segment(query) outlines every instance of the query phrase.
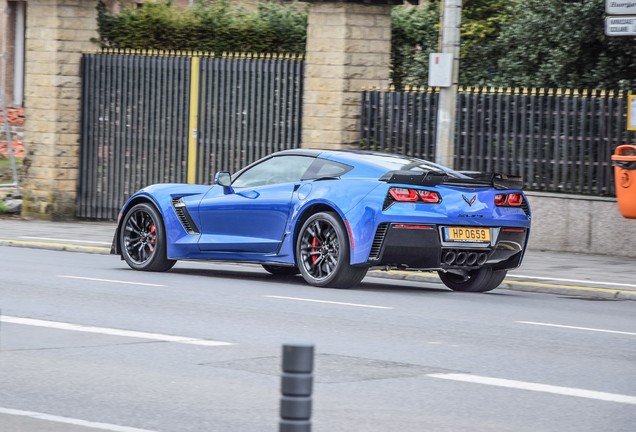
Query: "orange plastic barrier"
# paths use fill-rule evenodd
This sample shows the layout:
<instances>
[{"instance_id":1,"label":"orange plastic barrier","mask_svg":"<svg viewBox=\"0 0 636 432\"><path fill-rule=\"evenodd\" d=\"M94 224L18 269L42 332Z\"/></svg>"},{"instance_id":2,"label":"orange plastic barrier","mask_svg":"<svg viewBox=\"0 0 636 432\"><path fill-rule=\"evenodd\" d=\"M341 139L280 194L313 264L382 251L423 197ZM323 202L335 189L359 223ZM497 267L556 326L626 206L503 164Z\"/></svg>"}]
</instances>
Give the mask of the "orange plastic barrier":
<instances>
[{"instance_id":1,"label":"orange plastic barrier","mask_svg":"<svg viewBox=\"0 0 636 432\"><path fill-rule=\"evenodd\" d=\"M623 217L630 219L636 219L636 145L629 145L622 145L617 147L614 153L611 157L614 168L616 192L619 210Z\"/></svg>"}]
</instances>

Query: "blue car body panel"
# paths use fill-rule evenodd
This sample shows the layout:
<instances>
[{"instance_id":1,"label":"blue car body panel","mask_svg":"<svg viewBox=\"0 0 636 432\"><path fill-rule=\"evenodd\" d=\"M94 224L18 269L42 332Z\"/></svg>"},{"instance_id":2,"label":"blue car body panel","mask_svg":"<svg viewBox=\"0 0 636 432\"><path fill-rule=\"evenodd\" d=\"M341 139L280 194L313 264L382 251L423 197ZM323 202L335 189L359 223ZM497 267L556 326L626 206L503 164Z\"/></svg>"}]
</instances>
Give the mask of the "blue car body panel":
<instances>
[{"instance_id":1,"label":"blue car body panel","mask_svg":"<svg viewBox=\"0 0 636 432\"><path fill-rule=\"evenodd\" d=\"M333 211L341 218L350 237L350 264L355 265L399 265L399 262L383 262L381 258L373 261L372 252L389 247L378 243L407 237L416 252L420 240L424 251L432 241L438 248L488 248L492 262L504 261L516 253L515 260L506 264L510 269L520 264L529 236L531 219L526 197L524 207L498 207L494 205L495 194L522 193L519 189L504 189L481 185L472 187L446 184L431 186L391 183L380 179L394 160L397 168L404 158L393 155L375 155L359 152L296 150L297 153L336 162L348 167L349 171L337 177L314 178L276 184L237 188L214 185L163 184L149 186L134 194L123 206L120 217L139 201L152 201L163 217L167 242L167 257L172 259L222 260L295 265L294 252L297 232L307 215L317 209ZM493 237L490 244L450 243L445 237L446 227L488 227ZM387 207L386 199L390 188L402 188L436 191L442 199L437 205L420 202L394 202ZM439 268L441 259L439 255L426 261L423 268ZM381 236L379 227L388 227L391 234L386 238ZM234 175L239 176L254 164Z\"/></svg>"}]
</instances>

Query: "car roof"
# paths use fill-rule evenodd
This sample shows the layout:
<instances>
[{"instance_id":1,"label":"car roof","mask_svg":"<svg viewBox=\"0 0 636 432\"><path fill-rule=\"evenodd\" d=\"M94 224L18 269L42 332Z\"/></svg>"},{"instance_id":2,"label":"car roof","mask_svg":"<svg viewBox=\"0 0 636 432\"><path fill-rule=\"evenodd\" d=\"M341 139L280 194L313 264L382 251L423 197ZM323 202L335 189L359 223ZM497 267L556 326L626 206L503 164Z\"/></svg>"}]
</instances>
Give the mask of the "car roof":
<instances>
[{"instance_id":1,"label":"car roof","mask_svg":"<svg viewBox=\"0 0 636 432\"><path fill-rule=\"evenodd\" d=\"M392 153L362 150L328 149L317 149L302 148L281 151L273 154L272 156L281 155L300 155L317 157L342 163L358 168L364 167L365 175L381 175L391 170L390 165L398 165L403 162L403 166L422 163L429 166L433 169L439 169L444 171L453 172L446 167L443 167L432 162L420 158ZM388 160L394 163L387 163ZM392 169L399 169L397 166Z\"/></svg>"},{"instance_id":2,"label":"car roof","mask_svg":"<svg viewBox=\"0 0 636 432\"><path fill-rule=\"evenodd\" d=\"M424 160L422 159L393 153L361 150L333 149L298 148L280 151L273 154L271 156L286 155L299 155L319 157L326 159L347 163L347 162L358 163L367 163L373 159L366 158L363 160L356 156L361 155L398 158L408 162L416 160Z\"/></svg>"}]
</instances>

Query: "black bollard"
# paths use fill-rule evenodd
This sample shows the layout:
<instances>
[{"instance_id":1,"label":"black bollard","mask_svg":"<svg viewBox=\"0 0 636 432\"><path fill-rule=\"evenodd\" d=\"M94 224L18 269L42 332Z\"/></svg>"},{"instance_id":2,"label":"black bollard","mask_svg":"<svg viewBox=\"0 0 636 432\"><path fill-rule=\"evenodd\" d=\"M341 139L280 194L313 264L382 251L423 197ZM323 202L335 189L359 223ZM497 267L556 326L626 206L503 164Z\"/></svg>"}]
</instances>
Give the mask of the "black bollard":
<instances>
[{"instance_id":1,"label":"black bollard","mask_svg":"<svg viewBox=\"0 0 636 432\"><path fill-rule=\"evenodd\" d=\"M311 414L312 402L311 397L313 385L313 368L314 346L306 344L285 344L283 348L281 387L280 423L279 432L311 432Z\"/></svg>"}]
</instances>

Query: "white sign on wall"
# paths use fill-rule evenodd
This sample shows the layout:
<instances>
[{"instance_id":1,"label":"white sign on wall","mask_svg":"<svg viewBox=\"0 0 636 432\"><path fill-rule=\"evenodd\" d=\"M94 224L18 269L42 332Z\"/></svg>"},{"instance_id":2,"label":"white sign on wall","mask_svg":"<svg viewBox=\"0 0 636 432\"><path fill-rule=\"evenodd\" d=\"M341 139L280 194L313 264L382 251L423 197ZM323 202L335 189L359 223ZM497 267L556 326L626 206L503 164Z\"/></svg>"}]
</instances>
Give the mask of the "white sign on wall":
<instances>
[{"instance_id":1,"label":"white sign on wall","mask_svg":"<svg viewBox=\"0 0 636 432\"><path fill-rule=\"evenodd\" d=\"M627 129L629 130L636 131L636 95L628 95L628 116Z\"/></svg>"},{"instance_id":2,"label":"white sign on wall","mask_svg":"<svg viewBox=\"0 0 636 432\"><path fill-rule=\"evenodd\" d=\"M430 53L429 58L429 68L428 85L434 87L450 87L452 84L453 55L448 53Z\"/></svg>"},{"instance_id":3,"label":"white sign on wall","mask_svg":"<svg viewBox=\"0 0 636 432\"><path fill-rule=\"evenodd\" d=\"M606 0L605 8L605 12L610 15L623 15L636 14L636 0Z\"/></svg>"},{"instance_id":4,"label":"white sign on wall","mask_svg":"<svg viewBox=\"0 0 636 432\"><path fill-rule=\"evenodd\" d=\"M636 36L636 15L634 16L610 16L606 17L605 22L605 34L609 36Z\"/></svg>"}]
</instances>

